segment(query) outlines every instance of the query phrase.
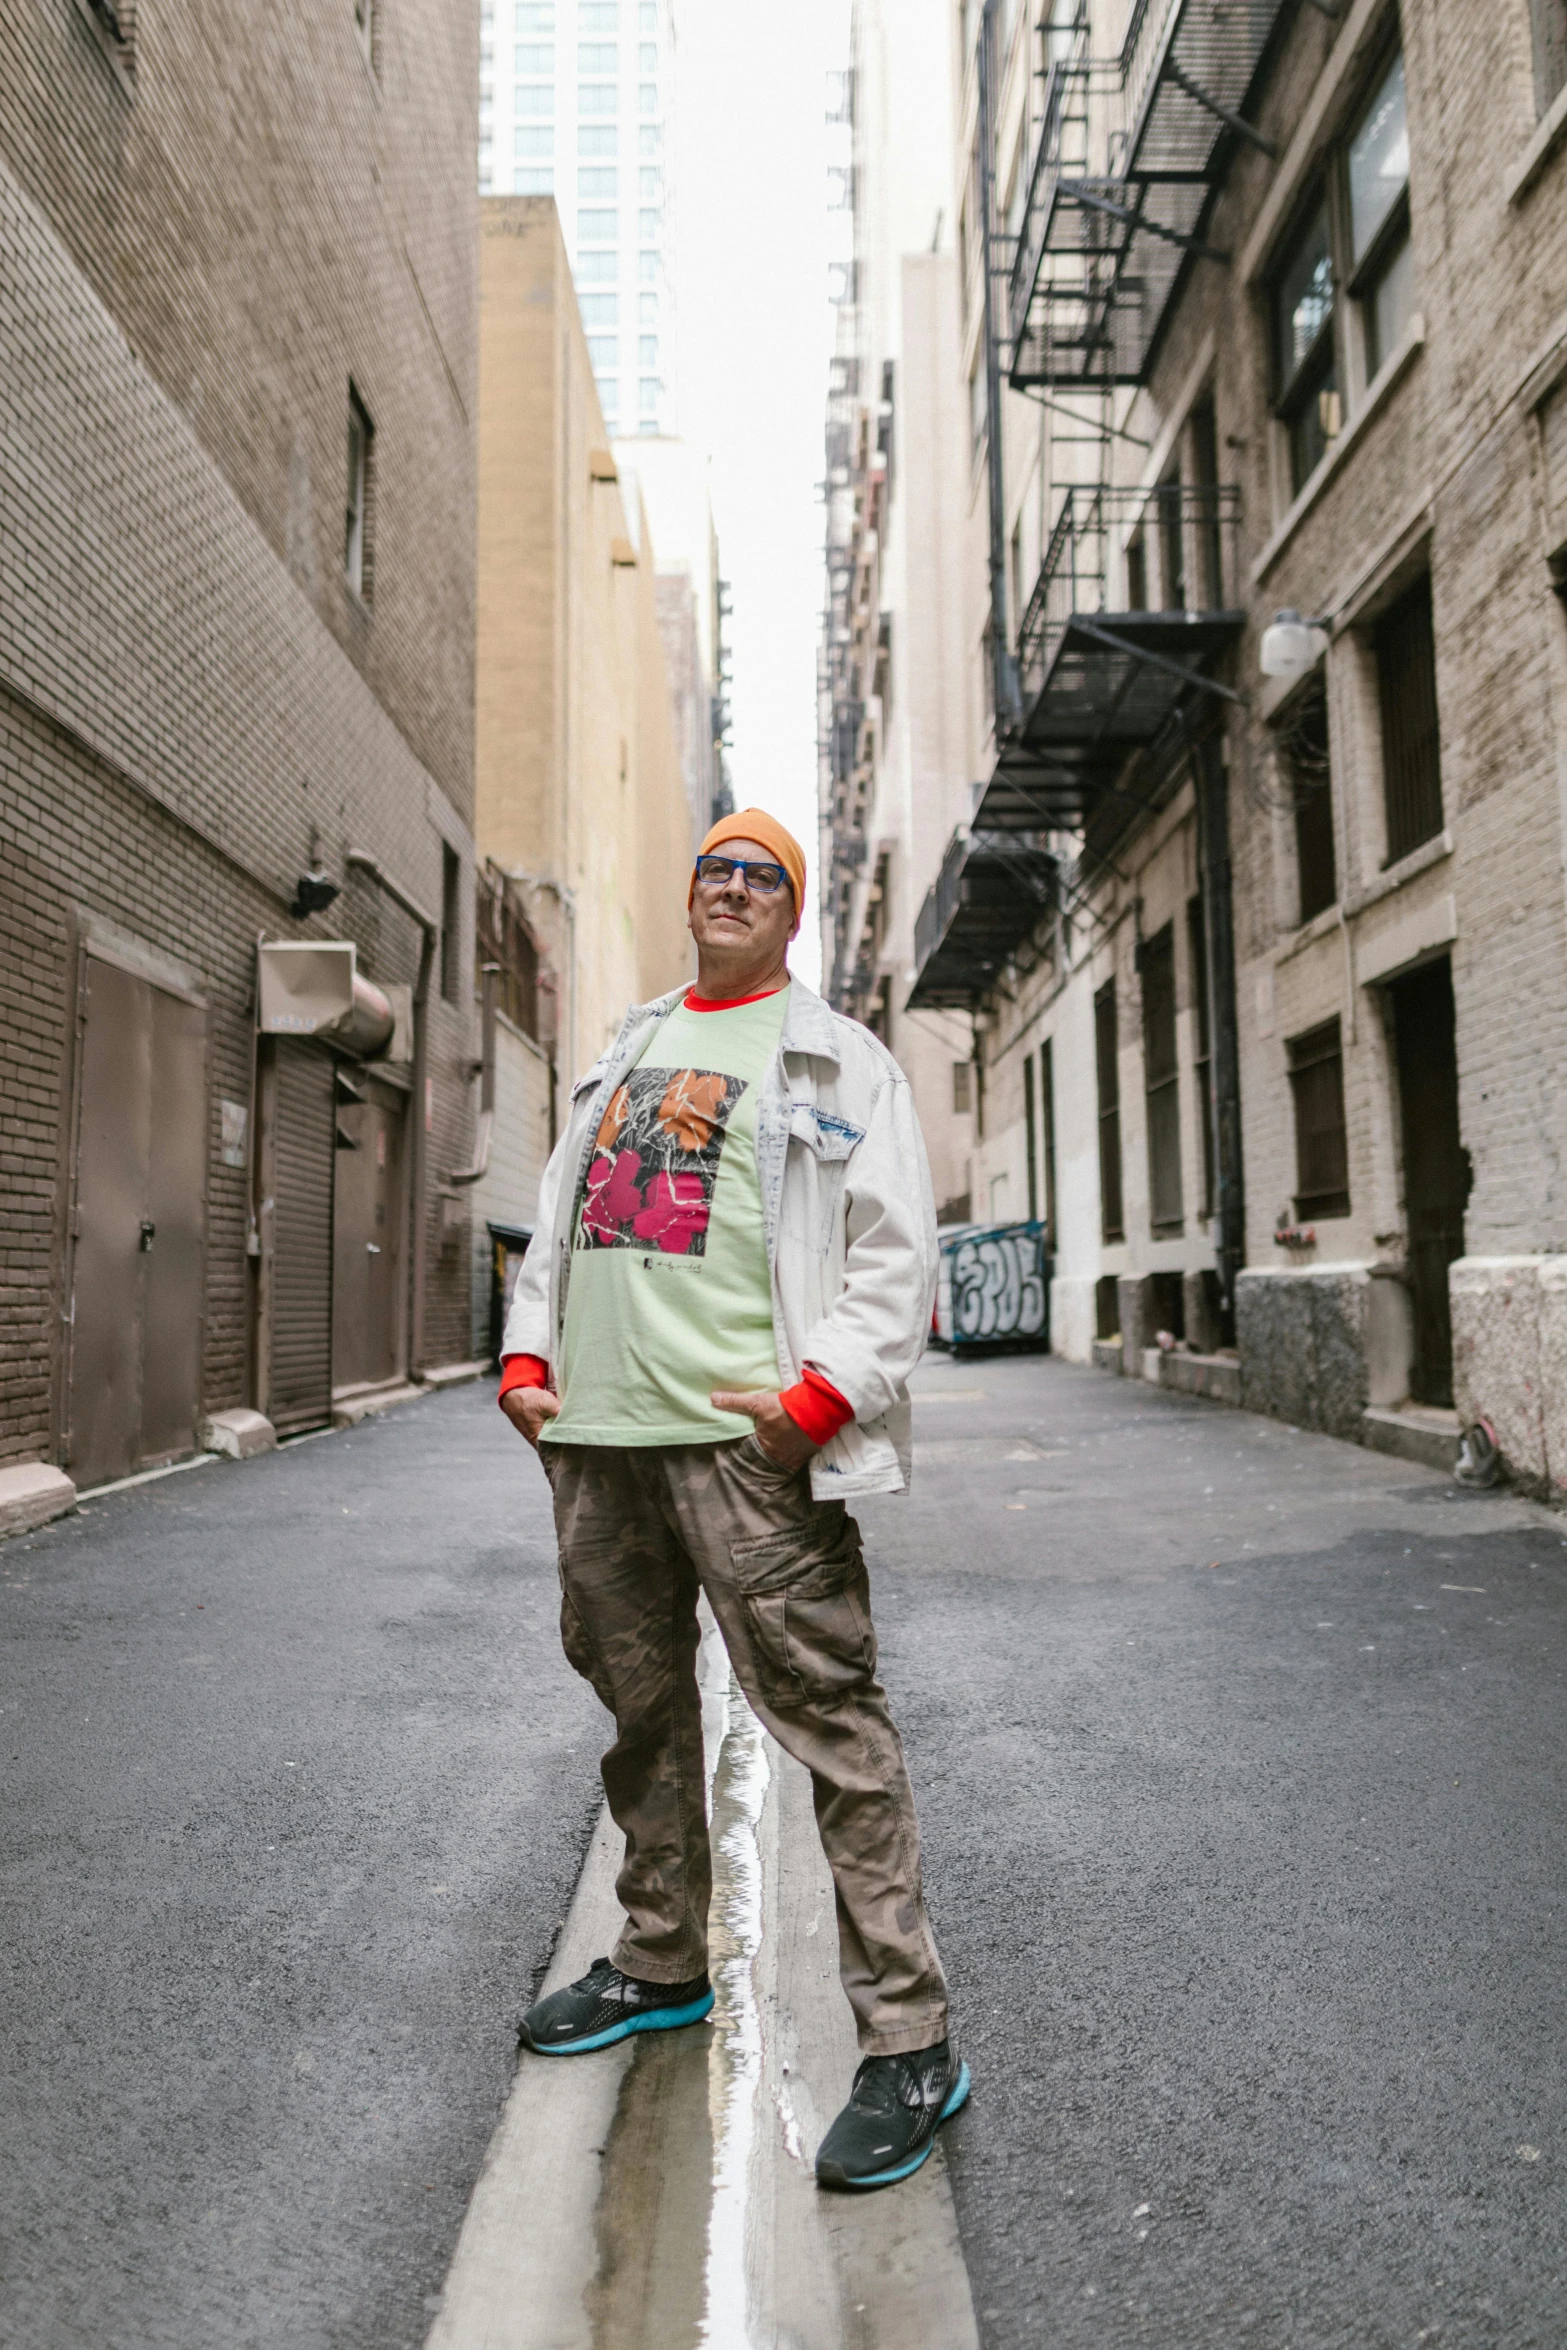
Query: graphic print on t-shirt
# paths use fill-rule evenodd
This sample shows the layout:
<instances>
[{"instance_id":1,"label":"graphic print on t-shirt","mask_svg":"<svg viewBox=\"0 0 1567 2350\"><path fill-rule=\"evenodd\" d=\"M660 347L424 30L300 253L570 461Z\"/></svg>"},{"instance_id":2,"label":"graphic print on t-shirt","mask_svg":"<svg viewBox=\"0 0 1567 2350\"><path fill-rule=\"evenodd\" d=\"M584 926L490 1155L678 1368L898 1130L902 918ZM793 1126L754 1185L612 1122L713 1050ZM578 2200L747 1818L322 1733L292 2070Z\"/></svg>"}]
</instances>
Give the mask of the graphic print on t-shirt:
<instances>
[{"instance_id":1,"label":"graphic print on t-shirt","mask_svg":"<svg viewBox=\"0 0 1567 2350\"><path fill-rule=\"evenodd\" d=\"M718 1171L729 1115L746 1090L742 1080L716 1071L637 1067L617 1089L600 1122L585 1188L577 1246L582 1249L654 1248L670 1256L703 1256Z\"/></svg>"}]
</instances>

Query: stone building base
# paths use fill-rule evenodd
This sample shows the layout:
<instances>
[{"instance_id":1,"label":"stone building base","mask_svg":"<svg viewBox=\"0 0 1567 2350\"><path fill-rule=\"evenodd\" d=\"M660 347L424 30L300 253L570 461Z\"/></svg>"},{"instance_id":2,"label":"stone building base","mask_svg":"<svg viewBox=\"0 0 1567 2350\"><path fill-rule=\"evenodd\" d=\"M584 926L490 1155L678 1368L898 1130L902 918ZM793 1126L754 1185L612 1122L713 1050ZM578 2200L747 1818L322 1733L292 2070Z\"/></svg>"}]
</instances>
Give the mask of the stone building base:
<instances>
[{"instance_id":1,"label":"stone building base","mask_svg":"<svg viewBox=\"0 0 1567 2350\"><path fill-rule=\"evenodd\" d=\"M1567 1495L1567 1254L1464 1258L1452 1264L1449 1279L1453 1326L1455 1404L1465 1428L1484 1418L1493 1428L1508 1480L1540 1498L1559 1500Z\"/></svg>"},{"instance_id":2,"label":"stone building base","mask_svg":"<svg viewBox=\"0 0 1567 2350\"><path fill-rule=\"evenodd\" d=\"M1395 1273L1357 1261L1301 1269L1243 1270L1236 1283L1236 1319L1243 1407L1351 1441L1365 1441L1363 1417L1368 1407L1393 1408L1404 1402L1409 1392L1412 1322L1408 1292Z\"/></svg>"}]
</instances>

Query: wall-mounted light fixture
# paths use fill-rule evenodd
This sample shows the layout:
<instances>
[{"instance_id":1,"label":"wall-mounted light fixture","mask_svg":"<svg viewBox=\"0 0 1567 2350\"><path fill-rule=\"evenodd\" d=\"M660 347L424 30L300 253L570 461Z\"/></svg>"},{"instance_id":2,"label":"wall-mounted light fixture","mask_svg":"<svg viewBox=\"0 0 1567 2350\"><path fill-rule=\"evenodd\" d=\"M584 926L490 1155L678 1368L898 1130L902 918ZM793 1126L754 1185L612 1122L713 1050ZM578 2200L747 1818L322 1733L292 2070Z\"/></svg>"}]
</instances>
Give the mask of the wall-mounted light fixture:
<instances>
[{"instance_id":1,"label":"wall-mounted light fixture","mask_svg":"<svg viewBox=\"0 0 1567 2350\"><path fill-rule=\"evenodd\" d=\"M1260 666L1263 674L1270 678L1293 679L1303 677L1313 668L1326 650L1329 639L1323 619L1307 619L1294 609L1276 611L1273 623L1263 632L1260 647Z\"/></svg>"}]
</instances>

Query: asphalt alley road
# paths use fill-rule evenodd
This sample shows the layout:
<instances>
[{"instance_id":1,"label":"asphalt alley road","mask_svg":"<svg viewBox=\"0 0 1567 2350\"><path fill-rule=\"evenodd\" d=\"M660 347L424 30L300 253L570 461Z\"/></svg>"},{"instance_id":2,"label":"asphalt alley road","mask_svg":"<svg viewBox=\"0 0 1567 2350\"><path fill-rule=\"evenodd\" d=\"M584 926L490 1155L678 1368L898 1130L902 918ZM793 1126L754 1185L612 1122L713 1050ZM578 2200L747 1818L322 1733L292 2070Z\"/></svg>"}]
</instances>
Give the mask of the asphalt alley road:
<instances>
[{"instance_id":1,"label":"asphalt alley road","mask_svg":"<svg viewBox=\"0 0 1567 2350\"><path fill-rule=\"evenodd\" d=\"M1562 2350L1567 2332L1567 1522L1509 1498L1460 1493L1431 1472L1270 1422L1047 1360L929 1361L919 1375L914 1494L862 1507L885 1674L905 1733L923 1825L928 1889L976 2089L944 2139L985 2350L1230 2350L1239 2343L1275 2350Z\"/></svg>"},{"instance_id":2,"label":"asphalt alley road","mask_svg":"<svg viewBox=\"0 0 1567 2350\"><path fill-rule=\"evenodd\" d=\"M489 1385L422 1400L379 1420L248 1463L205 1466L90 1502L80 1516L0 1548L0 2343L29 2350L395 2350L421 2342L513 2067L512 2019L546 1961L598 1810L603 1713L562 1660L547 1487L497 1413Z\"/></svg>"},{"instance_id":3,"label":"asphalt alley road","mask_svg":"<svg viewBox=\"0 0 1567 2350\"><path fill-rule=\"evenodd\" d=\"M915 1494L863 1507L886 1677L905 1730L924 1824L928 1883L977 2091L942 2139L985 2350L1518 2350L1567 2344L1567 1521L1324 1439L1045 1360L934 1360L920 1371ZM561 1659L545 1487L497 1418L489 1386L424 1400L352 1433L134 1488L0 1553L0 2344L33 2350L396 2350L422 2342L511 2073L510 2017L550 1952L596 1812L604 1716Z\"/></svg>"}]
</instances>

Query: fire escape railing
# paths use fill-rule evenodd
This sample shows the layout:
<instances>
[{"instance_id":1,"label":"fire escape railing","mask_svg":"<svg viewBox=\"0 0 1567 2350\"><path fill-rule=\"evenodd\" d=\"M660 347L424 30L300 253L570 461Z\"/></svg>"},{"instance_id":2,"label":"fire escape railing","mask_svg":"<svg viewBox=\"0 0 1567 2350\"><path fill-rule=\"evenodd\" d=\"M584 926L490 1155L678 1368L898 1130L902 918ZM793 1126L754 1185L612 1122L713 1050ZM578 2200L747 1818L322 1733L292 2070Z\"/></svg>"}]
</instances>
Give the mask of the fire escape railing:
<instances>
[{"instance_id":1,"label":"fire escape railing","mask_svg":"<svg viewBox=\"0 0 1567 2350\"><path fill-rule=\"evenodd\" d=\"M1145 383L1180 284L1194 255L1225 260L1205 234L1214 198L1239 142L1275 150L1246 114L1279 24L1297 0L1138 0L1119 56L1095 59L1085 18L1070 31L1068 48L1051 63L1008 288L1009 377L1014 387L1098 388Z\"/></svg>"}]
</instances>

